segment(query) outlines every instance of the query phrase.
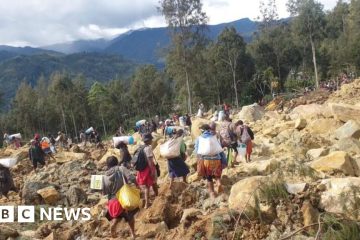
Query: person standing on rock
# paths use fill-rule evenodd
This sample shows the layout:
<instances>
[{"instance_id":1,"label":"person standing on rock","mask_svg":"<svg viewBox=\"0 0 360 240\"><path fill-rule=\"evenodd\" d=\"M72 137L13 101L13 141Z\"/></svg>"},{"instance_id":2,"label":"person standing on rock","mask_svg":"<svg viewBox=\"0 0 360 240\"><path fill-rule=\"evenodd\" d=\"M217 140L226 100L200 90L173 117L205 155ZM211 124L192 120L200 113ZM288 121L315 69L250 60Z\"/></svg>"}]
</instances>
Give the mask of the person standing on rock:
<instances>
[{"instance_id":1,"label":"person standing on rock","mask_svg":"<svg viewBox=\"0 0 360 240\"><path fill-rule=\"evenodd\" d=\"M42 166L46 165L44 157L45 157L45 154L40 145L36 140L32 139L30 143L31 145L29 151L29 157L32 162L34 172L37 172L37 166L39 162Z\"/></svg>"},{"instance_id":2,"label":"person standing on rock","mask_svg":"<svg viewBox=\"0 0 360 240\"><path fill-rule=\"evenodd\" d=\"M182 177L184 183L187 183L186 177L190 172L188 167L185 162L186 158L187 158L186 151L186 145L182 139L181 140L178 144L180 144L180 154L178 157L167 159L168 161L168 169L170 180L170 189L172 186L175 178L180 177ZM175 133L172 139L170 139L176 141L176 139L179 139L183 137L184 131L180 129L175 132Z\"/></svg>"},{"instance_id":3,"label":"person standing on rock","mask_svg":"<svg viewBox=\"0 0 360 240\"><path fill-rule=\"evenodd\" d=\"M127 182L130 174L126 168L119 165L118 159L113 156L109 156L106 161L107 167L108 169L103 177L102 188L103 193L105 196L106 194L110 204L112 201L110 200L116 199L116 194L122 187L126 183L124 183L123 179ZM123 219L128 223L132 237L135 239L135 220L134 216L139 210L138 208L134 210L130 211L123 210L117 217L111 217L109 213L111 207L108 203L108 210L105 216L108 220L112 221L111 228L110 227L112 237L115 238L117 237L115 232L117 223Z\"/></svg>"},{"instance_id":4,"label":"person standing on rock","mask_svg":"<svg viewBox=\"0 0 360 240\"><path fill-rule=\"evenodd\" d=\"M158 195L157 176L158 178L154 160L154 156L153 151L151 146L153 137L150 133L147 133L142 136L142 139L145 145L142 151L144 152L147 164L147 166L142 170L137 172L137 175L136 180L138 185L144 190L145 196L145 208L146 210L149 206L150 192L150 188L151 186L156 196Z\"/></svg>"},{"instance_id":5,"label":"person standing on rock","mask_svg":"<svg viewBox=\"0 0 360 240\"><path fill-rule=\"evenodd\" d=\"M250 162L251 161L252 145L252 141L254 138L254 134L252 130L248 126L244 125L243 121L239 119L237 128L238 136L240 136L239 141L241 143L247 144L246 145L246 153L245 158L246 162Z\"/></svg>"},{"instance_id":6,"label":"person standing on rock","mask_svg":"<svg viewBox=\"0 0 360 240\"><path fill-rule=\"evenodd\" d=\"M200 129L204 132L196 139L195 146L195 151L198 160L197 169L198 174L207 180L209 193L212 198L216 198L213 179L215 179L218 188L217 191L218 193L222 192L221 176L223 167L226 166L226 157L222 149L220 144L214 135L212 134L210 126L208 124L204 124ZM208 154L204 152L214 152L214 149L218 149L216 154Z\"/></svg>"}]
</instances>

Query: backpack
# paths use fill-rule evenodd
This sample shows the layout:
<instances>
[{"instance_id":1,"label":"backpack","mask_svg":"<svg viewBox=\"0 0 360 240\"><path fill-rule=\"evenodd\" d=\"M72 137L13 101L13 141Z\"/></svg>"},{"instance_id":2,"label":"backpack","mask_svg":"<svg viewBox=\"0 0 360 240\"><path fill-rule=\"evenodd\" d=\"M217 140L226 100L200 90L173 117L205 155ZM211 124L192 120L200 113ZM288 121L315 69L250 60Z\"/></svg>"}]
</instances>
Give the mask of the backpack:
<instances>
[{"instance_id":1,"label":"backpack","mask_svg":"<svg viewBox=\"0 0 360 240\"><path fill-rule=\"evenodd\" d=\"M144 150L145 146L140 146L135 152L133 158L132 157L132 162L135 168L135 170L140 171L144 170L148 165L146 156Z\"/></svg>"},{"instance_id":2,"label":"backpack","mask_svg":"<svg viewBox=\"0 0 360 240\"><path fill-rule=\"evenodd\" d=\"M252 139L249 133L248 127L245 126L243 129L242 135L241 137L241 141L244 143L248 143L251 139L252 141Z\"/></svg>"},{"instance_id":3,"label":"backpack","mask_svg":"<svg viewBox=\"0 0 360 240\"><path fill-rule=\"evenodd\" d=\"M222 147L226 147L230 146L230 145L232 141L232 136L231 136L229 127L231 123L232 122L225 122L221 125L219 133L220 135L220 142Z\"/></svg>"}]
</instances>

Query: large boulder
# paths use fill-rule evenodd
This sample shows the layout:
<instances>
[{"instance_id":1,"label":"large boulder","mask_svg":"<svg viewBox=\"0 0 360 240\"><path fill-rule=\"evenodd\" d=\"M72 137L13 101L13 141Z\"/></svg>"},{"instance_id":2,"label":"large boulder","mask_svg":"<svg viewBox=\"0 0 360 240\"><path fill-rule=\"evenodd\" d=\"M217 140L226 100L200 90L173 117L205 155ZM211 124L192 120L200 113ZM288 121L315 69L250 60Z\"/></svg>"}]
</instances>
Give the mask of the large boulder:
<instances>
[{"instance_id":1,"label":"large boulder","mask_svg":"<svg viewBox=\"0 0 360 240\"><path fill-rule=\"evenodd\" d=\"M96 149L90 152L90 157L95 160L97 161L101 159L106 152L106 150L104 149Z\"/></svg>"},{"instance_id":2,"label":"large boulder","mask_svg":"<svg viewBox=\"0 0 360 240\"><path fill-rule=\"evenodd\" d=\"M81 160L85 160L86 156L86 154L85 153L81 153L67 152L63 151L56 154L56 162L59 163L64 163L72 161Z\"/></svg>"},{"instance_id":3,"label":"large boulder","mask_svg":"<svg viewBox=\"0 0 360 240\"><path fill-rule=\"evenodd\" d=\"M311 201L306 200L303 204L302 208L301 209L302 214L303 218L303 222L304 226L308 226L310 225L318 222L319 211L315 208L314 208L310 202Z\"/></svg>"},{"instance_id":4,"label":"large boulder","mask_svg":"<svg viewBox=\"0 0 360 240\"><path fill-rule=\"evenodd\" d=\"M307 123L306 119L300 118L296 120L295 123L295 129L300 130L304 129L306 127Z\"/></svg>"},{"instance_id":5,"label":"large boulder","mask_svg":"<svg viewBox=\"0 0 360 240\"><path fill-rule=\"evenodd\" d=\"M359 121L360 121L360 106L346 104L336 103L331 103L330 106L332 113L335 117L337 119L343 122L346 122L350 120Z\"/></svg>"},{"instance_id":6,"label":"large boulder","mask_svg":"<svg viewBox=\"0 0 360 240\"><path fill-rule=\"evenodd\" d=\"M342 126L335 131L335 138L337 139L350 138L352 137L358 139L360 138L360 124L352 120L349 120Z\"/></svg>"},{"instance_id":7,"label":"large boulder","mask_svg":"<svg viewBox=\"0 0 360 240\"><path fill-rule=\"evenodd\" d=\"M167 232L168 231L168 227L166 223L165 222L155 223L146 223L140 222L136 224L136 233L141 236L145 239L155 239L157 235L163 232Z\"/></svg>"},{"instance_id":8,"label":"large boulder","mask_svg":"<svg viewBox=\"0 0 360 240\"><path fill-rule=\"evenodd\" d=\"M344 138L340 140L332 147L335 149L339 151L344 151L352 155L360 154L360 141L356 139L352 138Z\"/></svg>"},{"instance_id":9,"label":"large boulder","mask_svg":"<svg viewBox=\"0 0 360 240\"><path fill-rule=\"evenodd\" d=\"M9 227L7 226L2 225L0 229L0 240L15 239L19 236L19 234L17 230Z\"/></svg>"},{"instance_id":10,"label":"large boulder","mask_svg":"<svg viewBox=\"0 0 360 240\"><path fill-rule=\"evenodd\" d=\"M310 160L314 160L319 158L320 157L325 156L329 153L329 149L325 148L319 148L315 149L311 149L307 151L306 155Z\"/></svg>"},{"instance_id":11,"label":"large boulder","mask_svg":"<svg viewBox=\"0 0 360 240\"><path fill-rule=\"evenodd\" d=\"M254 122L261 119L264 116L265 112L263 108L256 103L251 105L245 106L243 106L239 114L238 113L238 118L246 122Z\"/></svg>"},{"instance_id":12,"label":"large boulder","mask_svg":"<svg viewBox=\"0 0 360 240\"><path fill-rule=\"evenodd\" d=\"M356 171L354 168L353 162L351 158L348 154L348 153L341 151L335 151L337 152L333 152L326 156L320 158L311 162L310 161L310 166L314 169L318 171L325 172L341 172L347 175L354 176L355 176Z\"/></svg>"},{"instance_id":13,"label":"large boulder","mask_svg":"<svg viewBox=\"0 0 360 240\"><path fill-rule=\"evenodd\" d=\"M2 154L4 156L10 156L14 158L17 158L18 162L20 161L28 158L28 147L21 147L23 148L16 149L10 148L6 148Z\"/></svg>"},{"instance_id":14,"label":"large boulder","mask_svg":"<svg viewBox=\"0 0 360 240\"><path fill-rule=\"evenodd\" d=\"M81 203L84 203L84 205L87 201L87 196L86 192L82 189L78 187L74 186L71 186L68 191L67 190L66 197L68 202L71 206L75 206Z\"/></svg>"},{"instance_id":15,"label":"large boulder","mask_svg":"<svg viewBox=\"0 0 360 240\"><path fill-rule=\"evenodd\" d=\"M60 198L60 194L59 193L54 187L50 186L49 187L43 188L37 191L38 194L43 198L45 203L51 205L55 204Z\"/></svg>"},{"instance_id":16,"label":"large boulder","mask_svg":"<svg viewBox=\"0 0 360 240\"><path fill-rule=\"evenodd\" d=\"M281 132L285 130L292 129L293 129L295 122L293 121L287 121L289 122L285 122L279 123L270 128L265 128L262 133L263 133L264 136L271 137L275 137Z\"/></svg>"},{"instance_id":17,"label":"large boulder","mask_svg":"<svg viewBox=\"0 0 360 240\"><path fill-rule=\"evenodd\" d=\"M246 178L242 180L241 180L232 186L230 194L228 201L229 205L229 208L234 209L243 209L246 207L250 207L255 205L255 201L253 196L255 190L266 181L267 181L268 178L263 176L254 176L252 177Z\"/></svg>"},{"instance_id":18,"label":"large boulder","mask_svg":"<svg viewBox=\"0 0 360 240\"><path fill-rule=\"evenodd\" d=\"M305 189L307 185L306 183L285 183L285 187L288 193L293 194L298 194L302 192L304 192Z\"/></svg>"},{"instance_id":19,"label":"large boulder","mask_svg":"<svg viewBox=\"0 0 360 240\"><path fill-rule=\"evenodd\" d=\"M114 156L118 158L119 160L120 155L120 151L117 149L113 148L109 148L107 151L102 157L97 164L100 166L105 166L106 162L106 159L111 156Z\"/></svg>"},{"instance_id":20,"label":"large boulder","mask_svg":"<svg viewBox=\"0 0 360 240\"><path fill-rule=\"evenodd\" d=\"M241 172L245 172L250 175L265 175L270 174L274 171L275 171L279 163L277 160L273 159L262 159L264 160L259 160L248 163L242 164L238 167Z\"/></svg>"},{"instance_id":21,"label":"large boulder","mask_svg":"<svg viewBox=\"0 0 360 240\"><path fill-rule=\"evenodd\" d=\"M42 182L26 182L23 187L21 195L22 195L23 202L27 205L35 205L40 204L42 203L42 199L41 195L37 193L38 190L43 189L49 186L50 185Z\"/></svg>"},{"instance_id":22,"label":"large boulder","mask_svg":"<svg viewBox=\"0 0 360 240\"><path fill-rule=\"evenodd\" d=\"M204 124L210 124L210 120L205 119L196 117L197 118L193 118L192 121L191 135L193 139L195 139L202 134L201 133L200 127Z\"/></svg>"},{"instance_id":23,"label":"large boulder","mask_svg":"<svg viewBox=\"0 0 360 240\"><path fill-rule=\"evenodd\" d=\"M338 121L332 118L318 118L320 119L315 119L307 124L306 129L307 130L313 134L323 134L332 133L338 128L341 126L341 122Z\"/></svg>"},{"instance_id":24,"label":"large boulder","mask_svg":"<svg viewBox=\"0 0 360 240\"><path fill-rule=\"evenodd\" d=\"M358 215L358 208L354 209L356 198L358 198L360 182L360 178L354 177L350 177L346 178L334 178L322 180L320 185L324 186L325 190L321 195L319 206L327 212L338 214L344 214L348 217L353 219L354 215Z\"/></svg>"},{"instance_id":25,"label":"large boulder","mask_svg":"<svg viewBox=\"0 0 360 240\"><path fill-rule=\"evenodd\" d=\"M298 119L299 118L309 119L314 118L327 117L331 114L328 113L330 112L328 107L325 105L313 104L310 104L306 105L300 105L294 108L290 114L289 114L291 119L294 120Z\"/></svg>"}]
</instances>

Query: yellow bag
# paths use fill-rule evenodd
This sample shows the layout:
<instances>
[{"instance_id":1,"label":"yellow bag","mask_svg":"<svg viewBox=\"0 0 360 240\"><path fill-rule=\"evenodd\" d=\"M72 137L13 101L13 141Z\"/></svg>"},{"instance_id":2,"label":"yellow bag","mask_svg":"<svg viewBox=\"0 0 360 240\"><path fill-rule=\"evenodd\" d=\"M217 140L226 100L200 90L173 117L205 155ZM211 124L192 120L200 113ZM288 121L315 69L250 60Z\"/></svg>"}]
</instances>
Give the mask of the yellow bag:
<instances>
[{"instance_id":1,"label":"yellow bag","mask_svg":"<svg viewBox=\"0 0 360 240\"><path fill-rule=\"evenodd\" d=\"M135 187L131 186L128 184L124 184L122 188L120 189L116 195L116 196L120 203L123 209L127 210L131 210L130 211L140 207L141 200L140 199L140 190Z\"/></svg>"}]
</instances>

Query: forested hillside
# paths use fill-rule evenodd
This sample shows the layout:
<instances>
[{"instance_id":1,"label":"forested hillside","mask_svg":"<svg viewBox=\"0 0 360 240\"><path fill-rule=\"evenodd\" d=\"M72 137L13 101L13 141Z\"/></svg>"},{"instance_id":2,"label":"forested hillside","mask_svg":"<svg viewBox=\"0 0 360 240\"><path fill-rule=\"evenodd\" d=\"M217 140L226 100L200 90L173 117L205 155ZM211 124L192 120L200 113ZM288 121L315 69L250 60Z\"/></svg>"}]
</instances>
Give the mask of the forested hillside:
<instances>
[{"instance_id":1,"label":"forested hillside","mask_svg":"<svg viewBox=\"0 0 360 240\"><path fill-rule=\"evenodd\" d=\"M207 35L207 17L198 1L192 0L192 7L185 6L172 12L172 1L162 1L161 10L167 21L171 42L164 55L165 69L159 69L150 65L140 66L130 79L129 83L119 80L100 83L105 79L120 79L131 71L133 65L117 57L110 58L97 54L78 54L62 57L38 56L38 61L31 60L25 56L11 59L13 68L4 68L11 62L7 61L1 64L1 85L19 83L23 78L30 79L32 84L44 73L45 79L43 84L35 88L27 84L22 84L17 93L11 109L8 113L2 115L2 128L31 133L41 127L45 131L64 129L73 132L83 126L93 125L104 132L117 128L119 124L127 124L134 119L153 116L158 113L165 115L174 111L194 113L199 102L203 102L207 108L226 102L239 107L248 103L271 100L275 94L301 93L306 89L316 89L325 85L335 88L342 82L356 77L359 73L360 61L360 1L354 0L349 3L340 0L333 10L325 12L322 5L315 0L298 1L292 0L287 3L292 16L291 21L278 21L274 0L260 8L261 22L252 42L247 43L235 28L227 26L213 42ZM86 83L98 80L91 88L87 88L85 83L75 87L78 82L72 73L83 73ZM71 74L56 74L47 79L56 66L60 66ZM38 74L31 75L27 70L32 65L38 66ZM13 74L25 73L14 80ZM45 72L44 65L49 66ZM178 24L186 22L185 26ZM45 91L39 91L40 86Z\"/></svg>"},{"instance_id":2,"label":"forested hillside","mask_svg":"<svg viewBox=\"0 0 360 240\"><path fill-rule=\"evenodd\" d=\"M42 76L47 80L53 72L66 72L71 76L82 75L86 80L86 86L90 86L94 81L105 82L117 78L126 78L130 76L134 70L136 64L121 57L116 55L108 55L97 53L82 53L67 55L56 56L45 54L14 56L10 53L6 51L8 59L0 62L0 78L1 90L4 95L3 100L5 105L9 104L11 98L15 96L16 90L20 85L20 83L24 81L31 86L35 86L38 79Z\"/></svg>"}]
</instances>

